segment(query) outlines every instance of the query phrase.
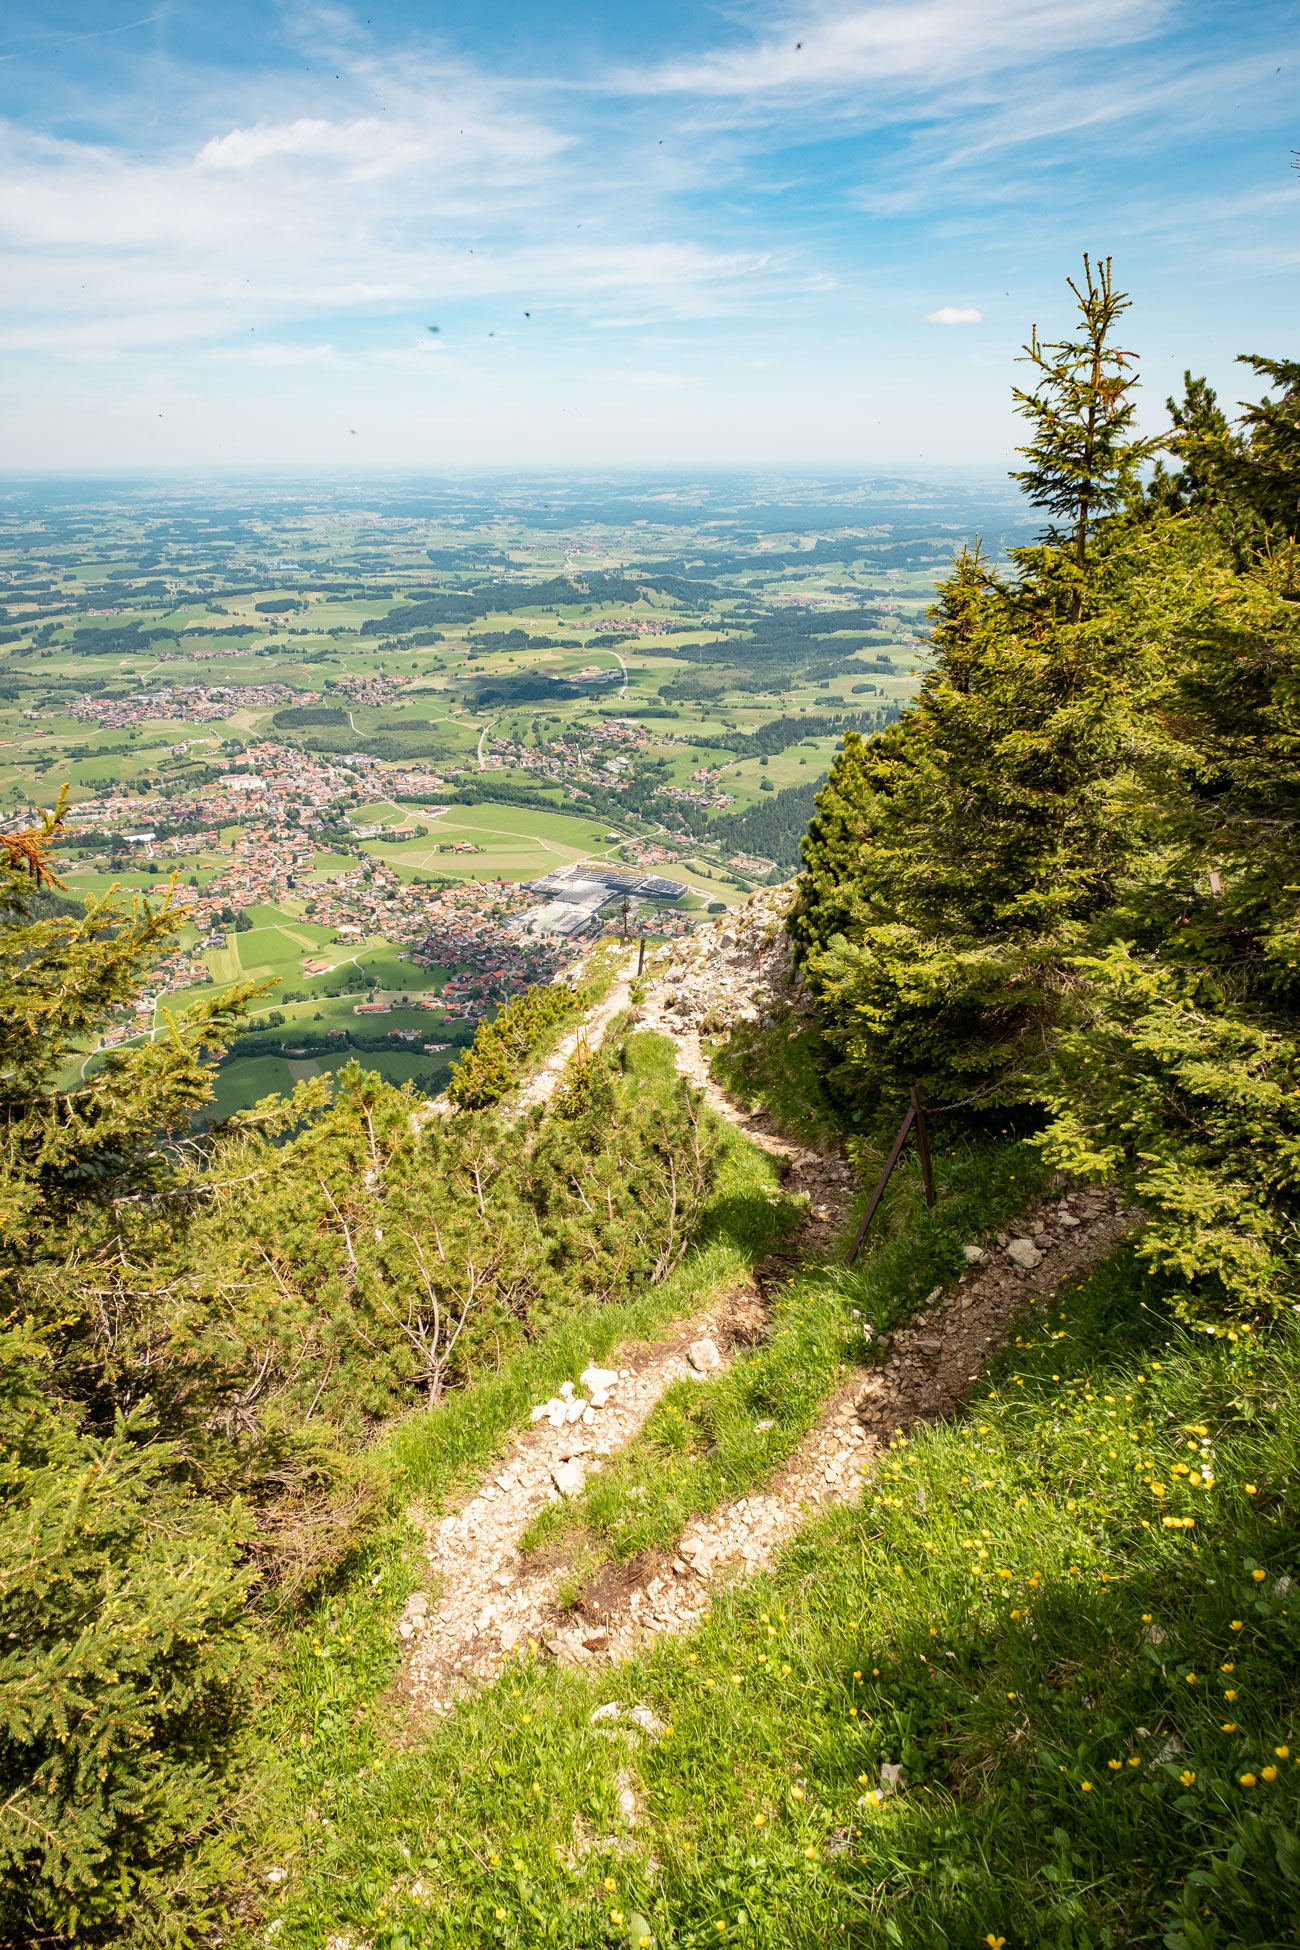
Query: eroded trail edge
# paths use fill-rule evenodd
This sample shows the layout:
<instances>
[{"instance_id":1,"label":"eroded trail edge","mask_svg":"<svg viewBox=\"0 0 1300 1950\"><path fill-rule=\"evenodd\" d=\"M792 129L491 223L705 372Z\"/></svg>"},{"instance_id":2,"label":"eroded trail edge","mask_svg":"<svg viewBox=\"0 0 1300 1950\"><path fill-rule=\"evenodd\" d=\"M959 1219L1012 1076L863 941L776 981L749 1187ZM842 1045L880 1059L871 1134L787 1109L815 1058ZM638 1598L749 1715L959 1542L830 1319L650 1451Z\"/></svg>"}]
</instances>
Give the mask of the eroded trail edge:
<instances>
[{"instance_id":1,"label":"eroded trail edge","mask_svg":"<svg viewBox=\"0 0 1300 1950\"><path fill-rule=\"evenodd\" d=\"M447 1713L463 1688L492 1681L516 1647L528 1644L569 1664L592 1665L625 1659L657 1635L691 1629L706 1613L719 1582L763 1570L817 1508L856 1499L891 1438L957 1414L1029 1299L1080 1276L1115 1249L1137 1219L1108 1192L1084 1188L1046 1201L986 1248L952 1288L934 1291L922 1312L864 1357L825 1404L814 1427L766 1488L690 1521L671 1556L656 1554L606 1571L586 1590L575 1589L569 1565L522 1557L519 1542L544 1507L580 1490L589 1476L635 1439L671 1383L714 1373L762 1334L767 1315L764 1270L655 1342L622 1347L609 1370L591 1370L514 1440L504 1460L460 1508L424 1525L433 1593L413 1593L397 1629L410 1648L406 1691L416 1713ZM672 1040L679 1072L700 1088L716 1112L782 1163L785 1194L803 1195L805 1215L794 1250L803 1256L826 1253L842 1228L856 1183L844 1160L791 1140L729 1098L711 1076L700 1032L787 998L791 971L777 904L763 900L738 927L734 916L658 963L637 1021ZM526 1088L529 1103L549 1096L581 1034L594 1043L631 999L625 979Z\"/></svg>"}]
</instances>

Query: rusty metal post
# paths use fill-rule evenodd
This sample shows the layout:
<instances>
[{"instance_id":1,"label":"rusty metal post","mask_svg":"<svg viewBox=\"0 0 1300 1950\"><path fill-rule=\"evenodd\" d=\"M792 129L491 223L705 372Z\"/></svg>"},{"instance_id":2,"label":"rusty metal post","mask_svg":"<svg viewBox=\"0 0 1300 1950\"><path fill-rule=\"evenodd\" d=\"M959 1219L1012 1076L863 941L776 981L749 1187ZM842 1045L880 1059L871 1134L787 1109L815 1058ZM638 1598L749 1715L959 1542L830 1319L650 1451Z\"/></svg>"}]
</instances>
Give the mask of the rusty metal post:
<instances>
[{"instance_id":1,"label":"rusty metal post","mask_svg":"<svg viewBox=\"0 0 1300 1950\"><path fill-rule=\"evenodd\" d=\"M880 1202L916 1117L915 1107L910 1107L900 1126L890 1153L875 1187L848 1254L847 1263L851 1264L856 1257Z\"/></svg>"},{"instance_id":2,"label":"rusty metal post","mask_svg":"<svg viewBox=\"0 0 1300 1950\"><path fill-rule=\"evenodd\" d=\"M644 969L645 955L645 936L643 932L640 938L638 958L636 974L638 978L642 975Z\"/></svg>"},{"instance_id":3,"label":"rusty metal post","mask_svg":"<svg viewBox=\"0 0 1300 1950\"><path fill-rule=\"evenodd\" d=\"M926 1206L934 1207L935 1196L925 1111L918 1086L911 1086L910 1097L915 1123L917 1148L921 1169Z\"/></svg>"}]
</instances>

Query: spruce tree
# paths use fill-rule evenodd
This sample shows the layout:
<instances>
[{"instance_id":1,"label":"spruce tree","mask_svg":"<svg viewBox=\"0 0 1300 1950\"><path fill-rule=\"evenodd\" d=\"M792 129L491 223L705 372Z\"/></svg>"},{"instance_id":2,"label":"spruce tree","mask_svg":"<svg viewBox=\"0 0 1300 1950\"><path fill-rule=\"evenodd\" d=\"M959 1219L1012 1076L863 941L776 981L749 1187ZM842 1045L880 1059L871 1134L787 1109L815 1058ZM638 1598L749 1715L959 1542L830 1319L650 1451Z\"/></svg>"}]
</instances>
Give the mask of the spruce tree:
<instances>
[{"instance_id":1,"label":"spruce tree","mask_svg":"<svg viewBox=\"0 0 1300 1950\"><path fill-rule=\"evenodd\" d=\"M1159 451L1159 439L1134 437L1136 356L1114 343L1115 328L1132 303L1127 294L1115 289L1109 256L1095 267L1085 254L1082 284L1068 279L1082 322L1080 337L1042 342L1036 324L1022 356L1038 373L1031 390L1013 388L1013 399L1032 426L1032 438L1020 451L1031 464L1013 474L1032 504L1053 516L1042 543L1058 555L1070 622L1080 622L1087 600L1090 550L1102 530L1134 496L1142 463Z\"/></svg>"},{"instance_id":2,"label":"spruce tree","mask_svg":"<svg viewBox=\"0 0 1300 1950\"><path fill-rule=\"evenodd\" d=\"M1086 321L1084 338L1029 349L1043 376L1035 392L1015 394L1034 431L1024 483L1039 503L1069 523L1012 555L1017 577L1001 576L978 552L963 551L932 610L934 659L914 706L898 726L877 739L849 742L836 760L804 845L806 879L792 928L821 1001L824 1040L840 1057L835 1077L871 1115L881 1092L893 1102L914 1082L940 1101L987 1089L990 1102L1024 1094L1021 1074L1040 1062L1070 988L1063 961L1113 900L1117 879L1137 842L1135 765L1165 734L1144 709L1151 672L1144 628L1125 613L1128 551L1148 545L1126 515L1137 469L1150 444L1132 437L1132 356L1114 346L1112 337L1128 301L1114 287L1108 262L1096 276L1086 261L1082 286L1071 285Z\"/></svg>"}]
</instances>

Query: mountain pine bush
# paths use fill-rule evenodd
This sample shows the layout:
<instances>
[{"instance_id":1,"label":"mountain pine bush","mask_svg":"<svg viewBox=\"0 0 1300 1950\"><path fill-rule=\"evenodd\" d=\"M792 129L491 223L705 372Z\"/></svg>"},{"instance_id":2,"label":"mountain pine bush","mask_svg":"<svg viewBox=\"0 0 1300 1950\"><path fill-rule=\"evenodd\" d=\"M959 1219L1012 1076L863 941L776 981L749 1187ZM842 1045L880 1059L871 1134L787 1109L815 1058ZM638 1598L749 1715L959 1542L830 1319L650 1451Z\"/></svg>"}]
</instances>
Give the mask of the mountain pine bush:
<instances>
[{"instance_id":1,"label":"mountain pine bush","mask_svg":"<svg viewBox=\"0 0 1300 1950\"><path fill-rule=\"evenodd\" d=\"M0 1452L0 1944L111 1940L184 1945L225 1914L227 1857L254 1749L250 1728L259 1663L278 1614L299 1603L371 1535L395 1495L370 1448L395 1415L432 1408L510 1348L565 1316L663 1279L681 1257L717 1167L718 1141L701 1122L698 1094L678 1079L652 1087L625 1071L617 1047L582 1054L555 1103L509 1124L491 1109L445 1114L355 1064L209 1128L201 1125L218 1056L245 1023L252 987L205 999L153 1040L104 1058L70 1089L59 1080L136 993L180 921L168 893L155 905L110 899L71 913L43 900L58 814L41 830L0 837ZM512 1011L524 1044L579 1006L573 992L548 990Z\"/></svg>"}]
</instances>

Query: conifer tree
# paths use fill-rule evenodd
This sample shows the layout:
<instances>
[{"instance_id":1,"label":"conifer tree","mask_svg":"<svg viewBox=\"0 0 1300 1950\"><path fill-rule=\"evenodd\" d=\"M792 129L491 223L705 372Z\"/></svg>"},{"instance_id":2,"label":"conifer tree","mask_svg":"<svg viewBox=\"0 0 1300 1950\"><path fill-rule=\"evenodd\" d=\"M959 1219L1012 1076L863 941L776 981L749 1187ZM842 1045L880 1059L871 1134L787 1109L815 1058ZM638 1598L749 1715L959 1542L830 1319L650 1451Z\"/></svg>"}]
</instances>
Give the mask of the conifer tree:
<instances>
[{"instance_id":1,"label":"conifer tree","mask_svg":"<svg viewBox=\"0 0 1300 1950\"><path fill-rule=\"evenodd\" d=\"M198 1044L237 1020L240 1002L209 1004L191 1028L112 1063L82 1086L59 1089L57 1080L75 1039L102 1027L114 1007L129 1000L176 923L167 905L92 903L84 915L29 918L42 890L61 885L49 862L60 813L36 829L0 836L0 1336L0 1942L113 1939L127 1926L142 1944L182 1942L216 1914L223 1809L254 1669L245 1612L248 1578L238 1559L248 1522L237 1502L222 1509L188 1491L184 1450L162 1439L148 1401L107 1387L106 1341L121 1324L101 1256L106 1238L124 1243L113 1217L146 1207L175 1171L159 1138L208 1093Z\"/></svg>"},{"instance_id":2,"label":"conifer tree","mask_svg":"<svg viewBox=\"0 0 1300 1950\"><path fill-rule=\"evenodd\" d=\"M1115 290L1110 257L1094 265L1085 254L1082 284L1067 280L1083 322L1080 337L1052 342L1041 341L1035 324L1023 355L1038 373L1031 390L1013 388L1013 398L1033 428L1029 444L1019 450L1031 464L1013 474L1032 504L1053 516L1042 542L1059 555L1070 622L1080 622L1086 602L1090 548L1103 528L1134 496L1141 464L1159 450L1160 440L1135 437L1135 355L1113 342L1118 323L1132 303L1126 293Z\"/></svg>"},{"instance_id":3,"label":"conifer tree","mask_svg":"<svg viewBox=\"0 0 1300 1950\"><path fill-rule=\"evenodd\" d=\"M1071 285L1086 322L1082 339L1029 348L1042 376L1036 392L1015 395L1034 430L1024 482L1039 503L1069 523L1012 555L1019 579L1002 577L976 552L963 551L932 610L934 660L914 706L893 730L871 741L845 740L805 840L806 879L792 928L821 1001L825 1044L840 1055L836 1078L871 1113L880 1090L894 1100L915 1082L941 1101L981 1089L999 1101L999 1077L1039 1063L1070 988L1063 959L1113 901L1117 878L1137 842L1134 763L1164 733L1143 709L1150 670L1142 632L1123 615L1128 501L1146 444L1132 437L1131 358L1112 339L1128 300L1114 287L1108 262L1097 275L1086 261L1083 284Z\"/></svg>"}]
</instances>

